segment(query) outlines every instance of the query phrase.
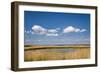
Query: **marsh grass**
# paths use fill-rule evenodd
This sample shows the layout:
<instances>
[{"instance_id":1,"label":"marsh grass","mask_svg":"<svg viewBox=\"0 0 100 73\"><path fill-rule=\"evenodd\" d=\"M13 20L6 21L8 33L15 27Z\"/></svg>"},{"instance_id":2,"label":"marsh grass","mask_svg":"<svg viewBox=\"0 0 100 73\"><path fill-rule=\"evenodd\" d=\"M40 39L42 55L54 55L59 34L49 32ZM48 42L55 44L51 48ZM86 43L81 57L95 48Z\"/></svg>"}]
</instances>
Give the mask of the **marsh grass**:
<instances>
[{"instance_id":1,"label":"marsh grass","mask_svg":"<svg viewBox=\"0 0 100 73\"><path fill-rule=\"evenodd\" d=\"M79 48L81 47L77 48L73 48L77 51L73 52L54 52L56 51L52 52L54 51L51 52L47 51L49 52L38 50L40 49L32 50L25 50L24 55L24 61L39 61L52 60L64 60L77 59L83 59L90 58L90 48L89 47L85 48L87 47L83 48ZM69 49L67 48L69 47L65 48L65 49ZM57 46L56 49L58 49ZM52 49L54 49L53 47ZM45 47L45 49L46 49L46 48ZM50 49L51 49L51 48L50 47ZM59 49L60 49L60 48L59 47Z\"/></svg>"}]
</instances>

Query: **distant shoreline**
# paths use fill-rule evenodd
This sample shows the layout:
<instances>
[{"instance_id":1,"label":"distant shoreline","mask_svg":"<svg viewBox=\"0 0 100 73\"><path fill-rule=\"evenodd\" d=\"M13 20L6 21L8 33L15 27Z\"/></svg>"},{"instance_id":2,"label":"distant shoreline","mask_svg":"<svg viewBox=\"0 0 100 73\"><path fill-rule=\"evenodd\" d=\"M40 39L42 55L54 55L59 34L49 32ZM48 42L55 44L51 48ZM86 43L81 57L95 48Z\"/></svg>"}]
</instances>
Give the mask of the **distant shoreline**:
<instances>
[{"instance_id":1,"label":"distant shoreline","mask_svg":"<svg viewBox=\"0 0 100 73\"><path fill-rule=\"evenodd\" d=\"M48 48L52 49L53 48L59 48L57 49L62 48L78 48L76 49L85 48L90 48L90 45L87 45L83 44L85 45L80 44L82 45L76 44L78 45L61 45L63 46L59 45L60 46L53 45L51 46L47 45L49 46L45 45L40 46L42 45L26 45L24 46L24 50L31 50L42 49L46 48L44 49Z\"/></svg>"}]
</instances>

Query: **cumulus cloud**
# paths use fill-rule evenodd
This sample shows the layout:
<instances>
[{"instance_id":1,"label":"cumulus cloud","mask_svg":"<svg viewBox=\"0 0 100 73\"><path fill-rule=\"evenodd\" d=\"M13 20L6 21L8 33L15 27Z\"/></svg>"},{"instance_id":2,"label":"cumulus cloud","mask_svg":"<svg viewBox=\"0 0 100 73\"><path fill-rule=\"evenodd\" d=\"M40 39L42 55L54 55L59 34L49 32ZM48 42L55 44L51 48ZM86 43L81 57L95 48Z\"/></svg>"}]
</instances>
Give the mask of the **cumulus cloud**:
<instances>
[{"instance_id":1,"label":"cumulus cloud","mask_svg":"<svg viewBox=\"0 0 100 73\"><path fill-rule=\"evenodd\" d=\"M85 32L86 30L87 29L82 29L76 28L72 26L70 26L66 27L63 31L63 33L67 33L74 32Z\"/></svg>"},{"instance_id":2,"label":"cumulus cloud","mask_svg":"<svg viewBox=\"0 0 100 73\"><path fill-rule=\"evenodd\" d=\"M30 31L24 31L27 33L36 34L50 36L58 36L59 34L59 30L60 32L61 28L49 29L43 27L39 25L33 25L32 30ZM71 26L69 26L64 29L62 29L63 32L61 33L65 33L78 32L83 32L88 31L86 29L82 29Z\"/></svg>"},{"instance_id":3,"label":"cumulus cloud","mask_svg":"<svg viewBox=\"0 0 100 73\"><path fill-rule=\"evenodd\" d=\"M47 36L58 36L57 31L58 33L58 28L56 29L47 29L43 27L38 25L34 25L32 28L32 30L33 30L35 34L39 34L43 35L43 34Z\"/></svg>"},{"instance_id":4,"label":"cumulus cloud","mask_svg":"<svg viewBox=\"0 0 100 73\"><path fill-rule=\"evenodd\" d=\"M46 36L58 36L58 32L57 34L58 31L55 29L48 29L48 33L47 31Z\"/></svg>"},{"instance_id":5,"label":"cumulus cloud","mask_svg":"<svg viewBox=\"0 0 100 73\"><path fill-rule=\"evenodd\" d=\"M34 25L32 28L33 31L38 34L43 34L47 33L47 29L43 28L43 27L38 25Z\"/></svg>"}]
</instances>

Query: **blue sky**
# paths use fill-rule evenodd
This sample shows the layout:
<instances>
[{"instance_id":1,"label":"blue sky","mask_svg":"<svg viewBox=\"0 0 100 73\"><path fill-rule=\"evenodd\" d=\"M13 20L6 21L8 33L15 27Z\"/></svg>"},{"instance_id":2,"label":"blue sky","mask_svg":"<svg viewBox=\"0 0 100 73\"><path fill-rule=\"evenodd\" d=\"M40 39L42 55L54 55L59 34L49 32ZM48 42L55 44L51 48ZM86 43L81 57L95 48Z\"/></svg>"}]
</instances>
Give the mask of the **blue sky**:
<instances>
[{"instance_id":1,"label":"blue sky","mask_svg":"<svg viewBox=\"0 0 100 73\"><path fill-rule=\"evenodd\" d=\"M59 45L68 44L89 44L90 42L90 14L86 14L72 13L68 13L52 12L47 12L31 11L24 11L24 32L25 30L24 35L24 44L27 45L56 45L61 44Z\"/></svg>"}]
</instances>

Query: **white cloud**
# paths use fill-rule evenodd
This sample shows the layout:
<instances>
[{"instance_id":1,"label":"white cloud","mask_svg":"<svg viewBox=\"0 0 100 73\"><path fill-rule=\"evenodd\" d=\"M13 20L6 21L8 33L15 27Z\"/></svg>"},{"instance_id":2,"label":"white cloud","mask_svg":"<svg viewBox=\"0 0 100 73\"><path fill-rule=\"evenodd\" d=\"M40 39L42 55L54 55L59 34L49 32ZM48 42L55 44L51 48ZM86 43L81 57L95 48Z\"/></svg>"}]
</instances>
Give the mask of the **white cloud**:
<instances>
[{"instance_id":1,"label":"white cloud","mask_svg":"<svg viewBox=\"0 0 100 73\"><path fill-rule=\"evenodd\" d=\"M57 31L58 33L58 28L56 29L49 29L43 28L43 27L38 25L34 25L32 28L33 32L36 34L43 34L47 36L58 36Z\"/></svg>"},{"instance_id":2,"label":"white cloud","mask_svg":"<svg viewBox=\"0 0 100 73\"><path fill-rule=\"evenodd\" d=\"M75 31L75 28L71 26L69 26L63 30L64 33L73 32Z\"/></svg>"},{"instance_id":3,"label":"white cloud","mask_svg":"<svg viewBox=\"0 0 100 73\"><path fill-rule=\"evenodd\" d=\"M58 36L58 34L56 33L47 33L46 36Z\"/></svg>"},{"instance_id":4,"label":"white cloud","mask_svg":"<svg viewBox=\"0 0 100 73\"><path fill-rule=\"evenodd\" d=\"M86 30L87 29L82 29L76 28L72 26L70 26L66 27L63 31L63 33L67 33L74 32L85 32Z\"/></svg>"},{"instance_id":5,"label":"white cloud","mask_svg":"<svg viewBox=\"0 0 100 73\"><path fill-rule=\"evenodd\" d=\"M56 33L59 32L55 29L49 29L48 32L51 33Z\"/></svg>"},{"instance_id":6,"label":"white cloud","mask_svg":"<svg viewBox=\"0 0 100 73\"><path fill-rule=\"evenodd\" d=\"M32 30L27 30L29 31L24 30L25 33L30 34L36 34L50 36L59 36L59 31L62 29L58 28L52 29L47 29L43 27L38 25L34 25L32 28ZM64 30L63 28L63 33L77 32L83 32L88 31L86 29L82 29L71 26L66 27ZM61 33L60 32L60 34L61 34Z\"/></svg>"},{"instance_id":7,"label":"white cloud","mask_svg":"<svg viewBox=\"0 0 100 73\"><path fill-rule=\"evenodd\" d=\"M74 28L75 32L80 32L80 29L75 29Z\"/></svg>"},{"instance_id":8,"label":"white cloud","mask_svg":"<svg viewBox=\"0 0 100 73\"><path fill-rule=\"evenodd\" d=\"M36 34L31 30L25 30L23 31L27 34Z\"/></svg>"},{"instance_id":9,"label":"white cloud","mask_svg":"<svg viewBox=\"0 0 100 73\"><path fill-rule=\"evenodd\" d=\"M43 28L43 27L38 25L34 25L32 28L33 31L38 34L43 34L47 33L47 29Z\"/></svg>"},{"instance_id":10,"label":"white cloud","mask_svg":"<svg viewBox=\"0 0 100 73\"><path fill-rule=\"evenodd\" d=\"M57 34L58 31L55 29L48 29L48 33L47 31L46 36L58 36L58 32Z\"/></svg>"},{"instance_id":11,"label":"white cloud","mask_svg":"<svg viewBox=\"0 0 100 73\"><path fill-rule=\"evenodd\" d=\"M85 32L86 30L87 29L83 29L79 32Z\"/></svg>"}]
</instances>

